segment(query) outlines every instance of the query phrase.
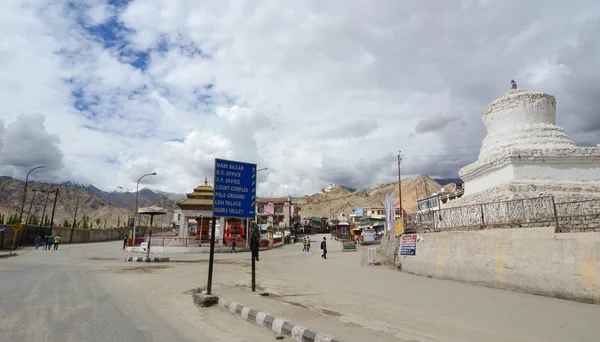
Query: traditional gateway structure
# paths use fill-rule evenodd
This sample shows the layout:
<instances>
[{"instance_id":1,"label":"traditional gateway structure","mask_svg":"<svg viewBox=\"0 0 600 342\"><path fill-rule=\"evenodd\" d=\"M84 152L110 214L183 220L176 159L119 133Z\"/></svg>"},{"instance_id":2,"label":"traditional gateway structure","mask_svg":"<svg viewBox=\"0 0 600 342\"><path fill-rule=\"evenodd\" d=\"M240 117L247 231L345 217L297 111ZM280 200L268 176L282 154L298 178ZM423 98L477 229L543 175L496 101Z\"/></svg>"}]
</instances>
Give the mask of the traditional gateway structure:
<instances>
[{"instance_id":1,"label":"traditional gateway structure","mask_svg":"<svg viewBox=\"0 0 600 342\"><path fill-rule=\"evenodd\" d=\"M210 226L212 217L214 190L209 184L205 176L204 184L195 188L193 192L187 195L187 198L183 201L176 204L181 210L181 215L179 231L179 239L187 239L189 235L189 219L195 219L197 224L195 235L197 241L197 245L210 243ZM235 240L238 247L244 246L246 238L248 223L246 220L233 218L227 219L220 218L216 228L216 236L215 243L230 246L232 241Z\"/></svg>"}]
</instances>

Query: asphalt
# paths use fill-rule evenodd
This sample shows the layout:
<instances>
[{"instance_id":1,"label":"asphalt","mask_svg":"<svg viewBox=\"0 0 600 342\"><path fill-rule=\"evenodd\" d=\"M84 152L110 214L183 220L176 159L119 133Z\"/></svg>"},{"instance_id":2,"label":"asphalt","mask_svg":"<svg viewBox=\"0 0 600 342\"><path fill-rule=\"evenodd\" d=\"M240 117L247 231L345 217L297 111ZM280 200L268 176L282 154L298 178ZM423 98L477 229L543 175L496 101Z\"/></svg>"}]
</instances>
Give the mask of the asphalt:
<instances>
[{"instance_id":1,"label":"asphalt","mask_svg":"<svg viewBox=\"0 0 600 342\"><path fill-rule=\"evenodd\" d=\"M29 249L19 251L19 257L0 259L0 341L46 341L50 342L91 341L115 342L120 341L223 341L222 336L229 341L245 341L242 328L252 335L252 340L260 341L273 338L273 333L263 332L261 327L246 326L240 327L232 325L233 317L220 311L200 312L182 292L166 294L167 298L183 299L188 307L159 303L147 297L143 284L129 282L125 285L125 281L135 280L135 273L122 273L121 267L132 267L123 262L124 252L111 242L85 245L61 246L59 251L49 251Z\"/></svg>"}]
</instances>

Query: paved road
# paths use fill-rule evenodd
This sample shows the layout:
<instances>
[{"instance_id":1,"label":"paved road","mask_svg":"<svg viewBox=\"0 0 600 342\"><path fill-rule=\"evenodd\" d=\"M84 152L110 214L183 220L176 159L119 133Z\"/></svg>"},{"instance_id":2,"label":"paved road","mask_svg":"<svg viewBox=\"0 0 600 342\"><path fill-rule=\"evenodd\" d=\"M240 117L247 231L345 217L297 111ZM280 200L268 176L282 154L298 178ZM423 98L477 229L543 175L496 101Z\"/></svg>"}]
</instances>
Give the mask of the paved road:
<instances>
[{"instance_id":1,"label":"paved road","mask_svg":"<svg viewBox=\"0 0 600 342\"><path fill-rule=\"evenodd\" d=\"M59 251L28 250L21 256L0 260L0 341L145 341L241 341L274 339L274 334L251 324L240 326L240 319L216 308L206 313L193 306L189 294L177 293L164 296L174 295L177 300L161 305L144 296L143 284L131 283L127 286L120 286L123 280L131 279L134 273L123 273L125 252L119 250L115 242L84 245L61 246ZM168 280L161 286L168 288ZM252 338L248 339L244 334L250 333Z\"/></svg>"}]
</instances>

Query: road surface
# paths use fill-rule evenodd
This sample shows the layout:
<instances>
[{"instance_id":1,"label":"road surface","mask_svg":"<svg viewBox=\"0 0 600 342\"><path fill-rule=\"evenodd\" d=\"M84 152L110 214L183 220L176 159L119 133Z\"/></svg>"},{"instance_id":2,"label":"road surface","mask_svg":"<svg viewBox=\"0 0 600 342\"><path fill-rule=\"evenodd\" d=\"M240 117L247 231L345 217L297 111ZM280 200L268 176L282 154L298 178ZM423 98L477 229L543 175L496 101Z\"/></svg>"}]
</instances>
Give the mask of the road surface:
<instances>
[{"instance_id":1,"label":"road surface","mask_svg":"<svg viewBox=\"0 0 600 342\"><path fill-rule=\"evenodd\" d=\"M194 306L191 299L192 288L174 293L170 292L168 278L160 287L163 291L158 298L148 298L147 294L157 289L145 290L145 284L135 281L136 273L141 271L147 274L157 268L152 265L138 265L122 262L126 254L114 242L83 245L61 245L59 251L27 250L20 256L0 260L0 341L104 341L112 342L157 341L262 341L274 339L275 335L263 328L244 322L237 317L218 308L200 309ZM134 281L123 285L123 279Z\"/></svg>"},{"instance_id":2,"label":"road surface","mask_svg":"<svg viewBox=\"0 0 600 342\"><path fill-rule=\"evenodd\" d=\"M280 312L293 322L314 328L327 327L325 332L337 337L347 336L351 327L395 337L402 341L496 341L500 342L519 341L551 342L556 341L597 341L600 334L600 306L574 302L405 274L383 266L361 266L362 252L342 252L338 242L328 241L328 260L320 259L319 242L315 241L310 253L302 252L302 244L297 244L263 252L257 265L257 281L260 289L277 295L261 302L255 297L247 300L259 310ZM263 328L246 322L239 317L218 308L200 309L192 304L190 294L194 288L205 285L208 255L170 255L180 261L161 264L124 263L123 258L129 254L120 250L120 241L82 245L62 246L60 251L30 251L19 257L0 260L0 341L266 341L274 339L275 335ZM216 254L214 281L216 288L247 289L250 284L249 253L230 254ZM330 318L326 323L309 319L326 311ZM301 308L308 313L298 314L297 308ZM351 335L342 341L354 341Z\"/></svg>"}]
</instances>

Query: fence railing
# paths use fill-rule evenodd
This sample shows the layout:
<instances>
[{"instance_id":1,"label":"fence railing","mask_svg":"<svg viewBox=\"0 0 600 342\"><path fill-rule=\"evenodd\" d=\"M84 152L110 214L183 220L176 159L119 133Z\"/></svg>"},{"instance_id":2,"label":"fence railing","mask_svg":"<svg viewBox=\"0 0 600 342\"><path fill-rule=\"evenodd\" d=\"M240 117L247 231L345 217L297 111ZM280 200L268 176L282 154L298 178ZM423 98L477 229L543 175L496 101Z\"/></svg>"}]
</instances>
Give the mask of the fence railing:
<instances>
[{"instance_id":1,"label":"fence railing","mask_svg":"<svg viewBox=\"0 0 600 342\"><path fill-rule=\"evenodd\" d=\"M408 215L406 219L406 232L416 232L494 228L555 226L556 232L600 230L600 199L581 201L556 203L552 196L476 204L458 207L447 208L427 213Z\"/></svg>"},{"instance_id":2,"label":"fence railing","mask_svg":"<svg viewBox=\"0 0 600 342\"><path fill-rule=\"evenodd\" d=\"M151 246L174 247L189 247L210 246L210 239L201 239L194 237L189 238L169 237L153 236L151 240ZM140 239L140 242L148 242L150 237L146 236L146 237ZM219 245L219 239L216 239L215 244Z\"/></svg>"}]
</instances>

